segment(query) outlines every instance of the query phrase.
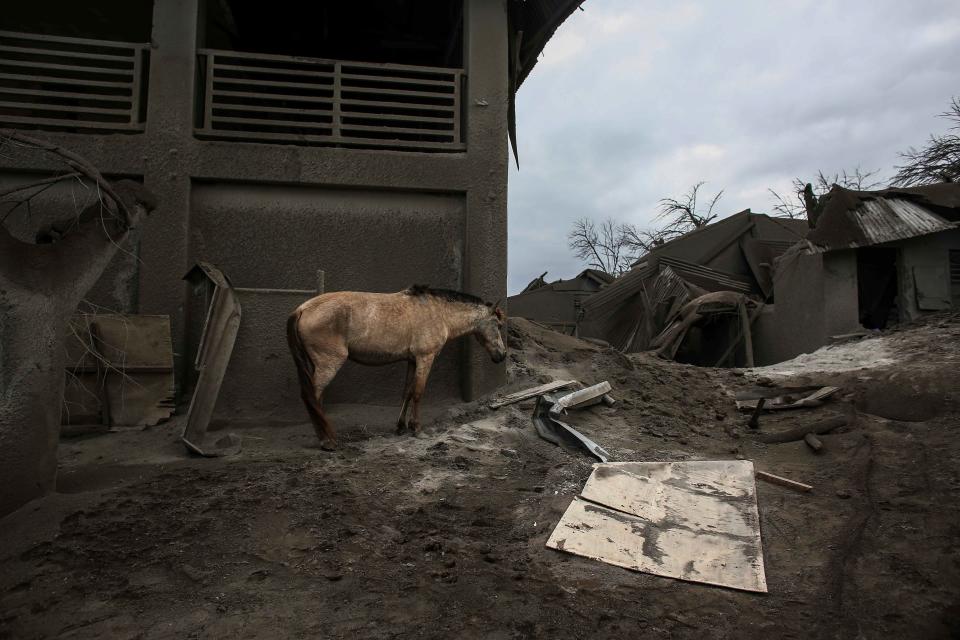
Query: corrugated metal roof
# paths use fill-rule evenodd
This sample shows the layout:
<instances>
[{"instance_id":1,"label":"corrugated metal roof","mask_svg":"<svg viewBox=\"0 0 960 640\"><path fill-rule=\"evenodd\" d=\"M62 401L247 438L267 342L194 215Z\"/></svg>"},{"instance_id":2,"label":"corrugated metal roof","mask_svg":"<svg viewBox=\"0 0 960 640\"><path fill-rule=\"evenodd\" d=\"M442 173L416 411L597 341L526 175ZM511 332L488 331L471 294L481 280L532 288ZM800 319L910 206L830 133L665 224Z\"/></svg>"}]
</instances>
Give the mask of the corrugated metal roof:
<instances>
[{"instance_id":1,"label":"corrugated metal roof","mask_svg":"<svg viewBox=\"0 0 960 640\"><path fill-rule=\"evenodd\" d=\"M958 226L960 185L934 185L935 188L892 189L872 192L857 192L835 187L831 191L817 225L807 236L814 252L823 252L882 244L954 229Z\"/></svg>"},{"instance_id":2,"label":"corrugated metal roof","mask_svg":"<svg viewBox=\"0 0 960 640\"><path fill-rule=\"evenodd\" d=\"M851 213L860 221L860 226L869 244L878 244L899 239L904 239L950 229L953 224L928 210L908 200L891 198L880 200L866 200L861 207Z\"/></svg>"}]
</instances>

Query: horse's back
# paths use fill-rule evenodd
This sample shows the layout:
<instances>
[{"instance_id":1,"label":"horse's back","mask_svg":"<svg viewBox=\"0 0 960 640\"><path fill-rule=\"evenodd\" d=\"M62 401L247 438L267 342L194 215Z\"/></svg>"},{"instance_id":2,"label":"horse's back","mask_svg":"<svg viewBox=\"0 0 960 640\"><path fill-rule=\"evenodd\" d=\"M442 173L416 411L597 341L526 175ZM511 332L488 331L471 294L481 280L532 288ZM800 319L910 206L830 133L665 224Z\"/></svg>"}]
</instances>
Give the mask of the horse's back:
<instances>
[{"instance_id":1,"label":"horse's back","mask_svg":"<svg viewBox=\"0 0 960 640\"><path fill-rule=\"evenodd\" d=\"M364 332L369 327L381 326L385 323L396 322L404 316L409 303L403 293L380 293L345 291L340 291L322 294L304 302L293 312L300 315L299 324L301 331L334 331L345 335L357 331Z\"/></svg>"}]
</instances>

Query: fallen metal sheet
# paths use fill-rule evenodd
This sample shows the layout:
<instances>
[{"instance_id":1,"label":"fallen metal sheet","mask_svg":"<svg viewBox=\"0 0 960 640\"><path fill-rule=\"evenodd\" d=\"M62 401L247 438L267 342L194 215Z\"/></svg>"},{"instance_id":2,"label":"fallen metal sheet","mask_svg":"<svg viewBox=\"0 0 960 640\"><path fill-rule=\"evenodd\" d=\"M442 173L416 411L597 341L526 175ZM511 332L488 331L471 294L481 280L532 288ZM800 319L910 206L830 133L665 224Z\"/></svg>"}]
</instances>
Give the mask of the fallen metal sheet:
<instances>
[{"instance_id":1,"label":"fallen metal sheet","mask_svg":"<svg viewBox=\"0 0 960 640\"><path fill-rule=\"evenodd\" d=\"M532 420L539 435L544 439L570 451L583 450L603 462L607 462L612 456L599 445L569 425L559 420L552 410L554 399L545 395L537 398Z\"/></svg>"},{"instance_id":2,"label":"fallen metal sheet","mask_svg":"<svg viewBox=\"0 0 960 640\"><path fill-rule=\"evenodd\" d=\"M753 462L731 460L726 461L658 462L630 462L597 464L580 495L573 500L547 541L548 547L634 570L661 576L755 592L767 592L757 506Z\"/></svg>"},{"instance_id":3,"label":"fallen metal sheet","mask_svg":"<svg viewBox=\"0 0 960 640\"><path fill-rule=\"evenodd\" d=\"M774 389L752 392L744 392L736 394L736 407L742 411L754 411L757 407L760 398L767 400L762 409L773 411L819 406L828 398L840 390L840 387L827 386L821 387L790 389L786 388Z\"/></svg>"},{"instance_id":4,"label":"fallen metal sheet","mask_svg":"<svg viewBox=\"0 0 960 640\"><path fill-rule=\"evenodd\" d=\"M199 373L181 439L189 451L207 457L232 455L240 451L241 443L240 437L229 433L213 443L205 442L207 430L234 345L241 321L241 309L237 296L229 282L221 271L209 263L200 262L184 277L197 287L206 282L214 288L194 366Z\"/></svg>"},{"instance_id":5,"label":"fallen metal sheet","mask_svg":"<svg viewBox=\"0 0 960 640\"><path fill-rule=\"evenodd\" d=\"M548 383L535 387L505 395L500 399L489 404L489 408L494 409L530 398L532 398L554 390L576 384L576 380L561 380Z\"/></svg>"},{"instance_id":6,"label":"fallen metal sheet","mask_svg":"<svg viewBox=\"0 0 960 640\"><path fill-rule=\"evenodd\" d=\"M568 408L575 408L584 407L599 403L603 401L603 397L611 391L611 387L609 382L605 381L570 393L562 397L553 405L552 412L556 414L564 414Z\"/></svg>"},{"instance_id":7,"label":"fallen metal sheet","mask_svg":"<svg viewBox=\"0 0 960 640\"><path fill-rule=\"evenodd\" d=\"M64 397L63 422L67 424L98 423L112 427L135 427L152 426L170 417L175 409L173 359L169 316L163 315L82 314L71 318L66 348L68 365Z\"/></svg>"}]
</instances>

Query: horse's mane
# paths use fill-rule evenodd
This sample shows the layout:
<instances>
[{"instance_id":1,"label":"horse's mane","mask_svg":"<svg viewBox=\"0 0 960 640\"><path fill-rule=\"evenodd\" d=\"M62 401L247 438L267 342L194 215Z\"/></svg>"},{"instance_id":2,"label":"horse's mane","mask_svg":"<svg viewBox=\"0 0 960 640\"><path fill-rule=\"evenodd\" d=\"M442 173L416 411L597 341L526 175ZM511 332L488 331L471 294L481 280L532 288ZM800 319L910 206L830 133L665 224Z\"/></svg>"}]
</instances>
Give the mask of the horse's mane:
<instances>
[{"instance_id":1,"label":"horse's mane","mask_svg":"<svg viewBox=\"0 0 960 640\"><path fill-rule=\"evenodd\" d=\"M426 285L415 284L405 290L406 295L417 296L421 296L428 295L445 300L472 304L483 305L487 304L479 297L459 291L437 288L431 288Z\"/></svg>"}]
</instances>

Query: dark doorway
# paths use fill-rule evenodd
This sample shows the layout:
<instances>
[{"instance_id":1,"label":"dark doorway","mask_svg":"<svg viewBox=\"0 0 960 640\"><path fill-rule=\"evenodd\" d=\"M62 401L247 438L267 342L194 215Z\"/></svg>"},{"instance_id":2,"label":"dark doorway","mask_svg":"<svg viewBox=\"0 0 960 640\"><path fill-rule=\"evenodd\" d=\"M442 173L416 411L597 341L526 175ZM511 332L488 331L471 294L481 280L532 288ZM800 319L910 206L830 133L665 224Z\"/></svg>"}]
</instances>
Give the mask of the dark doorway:
<instances>
[{"instance_id":1,"label":"dark doorway","mask_svg":"<svg viewBox=\"0 0 960 640\"><path fill-rule=\"evenodd\" d=\"M886 248L871 247L857 249L858 306L860 324L867 329L883 329L897 322L899 315L898 307L897 248Z\"/></svg>"}]
</instances>

